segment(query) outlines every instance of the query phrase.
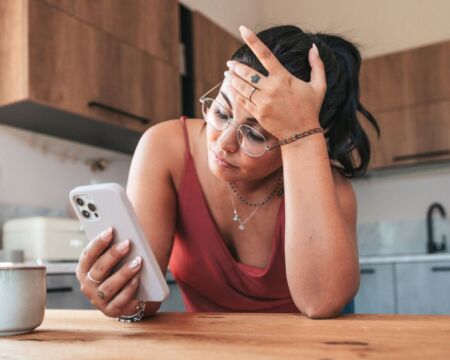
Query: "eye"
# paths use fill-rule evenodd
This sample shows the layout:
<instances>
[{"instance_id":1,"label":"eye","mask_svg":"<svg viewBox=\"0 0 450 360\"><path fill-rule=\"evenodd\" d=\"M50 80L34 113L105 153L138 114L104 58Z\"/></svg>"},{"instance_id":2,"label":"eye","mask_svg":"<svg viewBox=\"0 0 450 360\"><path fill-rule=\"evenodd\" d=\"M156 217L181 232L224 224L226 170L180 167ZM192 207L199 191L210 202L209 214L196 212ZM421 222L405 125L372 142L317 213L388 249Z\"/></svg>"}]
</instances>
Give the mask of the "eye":
<instances>
[{"instance_id":1,"label":"eye","mask_svg":"<svg viewBox=\"0 0 450 360\"><path fill-rule=\"evenodd\" d=\"M227 114L223 112L218 108L217 107L214 111L215 115L221 119L224 120L228 120L229 117L228 114Z\"/></svg>"},{"instance_id":2,"label":"eye","mask_svg":"<svg viewBox=\"0 0 450 360\"><path fill-rule=\"evenodd\" d=\"M261 143L265 141L265 138L255 130L248 126L243 126L242 129L242 131L247 138L252 141Z\"/></svg>"}]
</instances>

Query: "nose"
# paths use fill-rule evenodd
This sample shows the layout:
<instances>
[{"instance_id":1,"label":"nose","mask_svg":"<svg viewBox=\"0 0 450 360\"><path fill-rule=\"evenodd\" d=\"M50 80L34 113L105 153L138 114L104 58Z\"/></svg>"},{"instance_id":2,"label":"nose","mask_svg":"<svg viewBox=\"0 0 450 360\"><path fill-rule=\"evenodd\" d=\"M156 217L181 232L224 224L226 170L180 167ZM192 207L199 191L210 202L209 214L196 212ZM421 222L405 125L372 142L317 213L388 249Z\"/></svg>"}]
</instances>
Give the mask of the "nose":
<instances>
[{"instance_id":1,"label":"nose","mask_svg":"<svg viewBox=\"0 0 450 360\"><path fill-rule=\"evenodd\" d=\"M237 152L239 148L239 144L237 138L237 128L232 122L220 135L217 140L218 146L219 149L231 153Z\"/></svg>"}]
</instances>

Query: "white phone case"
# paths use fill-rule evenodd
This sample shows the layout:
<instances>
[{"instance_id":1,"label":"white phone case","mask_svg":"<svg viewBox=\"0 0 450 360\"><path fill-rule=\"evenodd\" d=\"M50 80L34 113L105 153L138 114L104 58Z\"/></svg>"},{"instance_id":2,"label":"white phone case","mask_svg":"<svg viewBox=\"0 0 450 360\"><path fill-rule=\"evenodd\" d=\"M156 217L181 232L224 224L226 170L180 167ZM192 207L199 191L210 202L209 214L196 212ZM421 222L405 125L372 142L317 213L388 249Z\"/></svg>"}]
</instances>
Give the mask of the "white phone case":
<instances>
[{"instance_id":1,"label":"white phone case","mask_svg":"<svg viewBox=\"0 0 450 360\"><path fill-rule=\"evenodd\" d=\"M140 274L140 283L137 295L137 300L150 301L158 301L162 302L169 294L169 288L162 273L148 241L140 225L137 217L124 189L119 184L113 183L105 183L75 187L70 193L70 201L90 241L97 235L110 226L114 227L114 243L128 239L131 241L131 249L127 256L118 264L117 268L130 261L139 255L143 258L142 267ZM83 210L90 214L88 219L83 215ZM80 203L83 202L85 206L81 206L77 203L77 199L81 199ZM87 204L93 204L96 210L92 212L93 207L89 208Z\"/></svg>"}]
</instances>

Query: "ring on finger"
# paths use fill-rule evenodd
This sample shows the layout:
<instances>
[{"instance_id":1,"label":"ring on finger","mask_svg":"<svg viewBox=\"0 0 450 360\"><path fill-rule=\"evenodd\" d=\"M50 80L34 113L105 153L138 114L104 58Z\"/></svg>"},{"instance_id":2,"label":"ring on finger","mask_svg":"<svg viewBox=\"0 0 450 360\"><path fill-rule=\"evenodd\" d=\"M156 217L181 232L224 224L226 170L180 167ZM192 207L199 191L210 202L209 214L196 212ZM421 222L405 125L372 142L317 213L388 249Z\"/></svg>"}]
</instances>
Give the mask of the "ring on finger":
<instances>
[{"instance_id":1,"label":"ring on finger","mask_svg":"<svg viewBox=\"0 0 450 360\"><path fill-rule=\"evenodd\" d=\"M258 74L255 74L250 77L251 81L253 84L257 84L261 78Z\"/></svg>"},{"instance_id":2,"label":"ring on finger","mask_svg":"<svg viewBox=\"0 0 450 360\"><path fill-rule=\"evenodd\" d=\"M250 102L251 101L252 103L252 96L257 89L254 87L253 86L250 94L248 98Z\"/></svg>"},{"instance_id":3,"label":"ring on finger","mask_svg":"<svg viewBox=\"0 0 450 360\"><path fill-rule=\"evenodd\" d=\"M102 281L94 279L91 275L89 270L88 272L87 274L87 278L93 283L96 284L100 284Z\"/></svg>"}]
</instances>

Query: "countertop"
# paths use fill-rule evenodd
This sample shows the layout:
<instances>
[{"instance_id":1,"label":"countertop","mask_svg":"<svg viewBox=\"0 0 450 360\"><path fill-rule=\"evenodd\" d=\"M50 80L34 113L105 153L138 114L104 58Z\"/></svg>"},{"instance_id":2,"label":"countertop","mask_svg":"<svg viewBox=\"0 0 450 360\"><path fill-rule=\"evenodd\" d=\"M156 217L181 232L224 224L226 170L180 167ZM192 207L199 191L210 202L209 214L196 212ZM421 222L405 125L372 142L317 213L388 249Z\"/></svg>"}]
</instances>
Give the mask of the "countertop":
<instances>
[{"instance_id":1,"label":"countertop","mask_svg":"<svg viewBox=\"0 0 450 360\"><path fill-rule=\"evenodd\" d=\"M393 359L447 359L450 352L450 316L372 315L346 315L332 320L311 320L300 314L240 313L160 313L140 323L128 324L120 323L94 310L47 310L43 324L31 334L0 338L0 359L133 359L274 359Z\"/></svg>"},{"instance_id":2,"label":"countertop","mask_svg":"<svg viewBox=\"0 0 450 360\"><path fill-rule=\"evenodd\" d=\"M433 262L450 261L450 253L446 252L444 253L422 254L389 255L377 256L360 256L359 261L361 265L370 264L376 264L399 263L426 262Z\"/></svg>"}]
</instances>

